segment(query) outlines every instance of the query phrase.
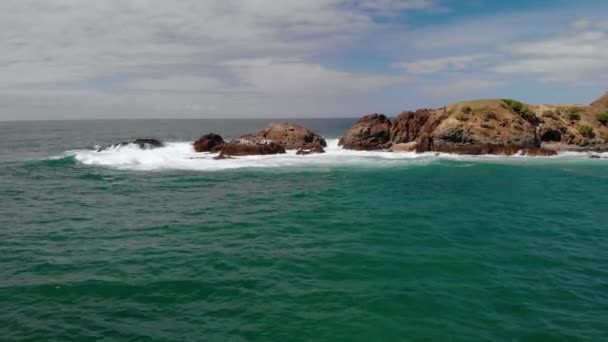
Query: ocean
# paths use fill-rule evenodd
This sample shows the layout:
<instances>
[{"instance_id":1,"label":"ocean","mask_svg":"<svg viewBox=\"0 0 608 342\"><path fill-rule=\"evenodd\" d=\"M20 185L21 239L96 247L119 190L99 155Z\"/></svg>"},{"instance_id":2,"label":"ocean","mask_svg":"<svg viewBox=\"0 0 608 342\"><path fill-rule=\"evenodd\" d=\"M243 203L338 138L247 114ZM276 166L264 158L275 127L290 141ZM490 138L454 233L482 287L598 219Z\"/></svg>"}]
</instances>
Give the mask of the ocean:
<instances>
[{"instance_id":1,"label":"ocean","mask_svg":"<svg viewBox=\"0 0 608 342\"><path fill-rule=\"evenodd\" d=\"M328 138L327 154L306 156L285 155L216 160L205 154L194 154L189 144L202 134L214 132L229 138L260 129L272 120L135 120L0 122L0 341L83 341L88 340L181 341L602 341L608 337L608 159L589 159L586 155L573 153L544 158L447 155L344 151L337 146L337 139L356 119L293 120ZM156 137L169 143L164 149L142 151L127 147L97 153L95 148L139 137Z\"/></svg>"}]
</instances>

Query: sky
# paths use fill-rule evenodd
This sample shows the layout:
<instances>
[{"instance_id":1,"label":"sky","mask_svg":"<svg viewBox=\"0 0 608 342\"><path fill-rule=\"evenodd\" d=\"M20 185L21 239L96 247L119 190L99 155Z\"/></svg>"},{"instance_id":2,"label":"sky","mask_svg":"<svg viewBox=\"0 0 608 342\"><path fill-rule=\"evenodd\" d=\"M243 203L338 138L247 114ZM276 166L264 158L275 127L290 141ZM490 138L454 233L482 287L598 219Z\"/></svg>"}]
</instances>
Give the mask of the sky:
<instances>
[{"instance_id":1,"label":"sky","mask_svg":"<svg viewBox=\"0 0 608 342\"><path fill-rule=\"evenodd\" d=\"M94 1L74 0L2 0L0 7L0 120L140 118L279 118L356 117L370 113L384 113L392 116L404 110L440 107L459 100L482 98L513 98L530 103L589 103L608 90L608 0L539 0L535 1L465 0L115 0Z\"/></svg>"}]
</instances>

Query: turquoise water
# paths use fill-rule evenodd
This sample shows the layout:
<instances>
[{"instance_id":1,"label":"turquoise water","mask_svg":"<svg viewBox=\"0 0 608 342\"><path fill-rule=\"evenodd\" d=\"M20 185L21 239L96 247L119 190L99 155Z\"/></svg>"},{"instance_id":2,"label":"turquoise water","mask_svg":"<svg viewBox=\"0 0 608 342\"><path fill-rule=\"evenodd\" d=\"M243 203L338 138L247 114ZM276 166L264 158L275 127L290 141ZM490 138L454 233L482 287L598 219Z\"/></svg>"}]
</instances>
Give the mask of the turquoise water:
<instances>
[{"instance_id":1,"label":"turquoise water","mask_svg":"<svg viewBox=\"0 0 608 342\"><path fill-rule=\"evenodd\" d=\"M457 158L428 156L395 158L376 155L332 154L294 162L291 155L211 168L207 159L170 166L178 157L154 159L147 155L125 160L112 155L96 164L83 157L95 145L121 141L133 136L155 136L171 141L187 141L210 130L236 136L264 125L259 121L137 121L0 123L0 340L63 341L104 340L281 341L602 341L608 334L608 161L579 158ZM313 121L303 122L330 138L337 137L353 120Z\"/></svg>"}]
</instances>

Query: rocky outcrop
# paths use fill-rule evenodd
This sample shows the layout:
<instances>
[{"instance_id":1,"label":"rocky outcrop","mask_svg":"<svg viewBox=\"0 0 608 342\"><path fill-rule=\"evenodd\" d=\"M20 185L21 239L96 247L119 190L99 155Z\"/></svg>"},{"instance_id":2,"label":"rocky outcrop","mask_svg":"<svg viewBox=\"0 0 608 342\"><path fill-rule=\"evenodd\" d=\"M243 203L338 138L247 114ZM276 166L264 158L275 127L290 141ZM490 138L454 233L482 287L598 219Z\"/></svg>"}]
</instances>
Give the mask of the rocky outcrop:
<instances>
[{"instance_id":1,"label":"rocky outcrop","mask_svg":"<svg viewBox=\"0 0 608 342\"><path fill-rule=\"evenodd\" d=\"M223 159L235 156L264 155L279 154L286 153L285 149L280 145L274 142L262 143L257 143L246 140L238 139L229 142L222 145L218 158L219 159Z\"/></svg>"},{"instance_id":2,"label":"rocky outcrop","mask_svg":"<svg viewBox=\"0 0 608 342\"><path fill-rule=\"evenodd\" d=\"M428 109L422 109L414 112L410 111L403 112L394 119L391 126L391 140L393 144L409 143L417 140L421 135L430 133L440 122L444 118L435 111Z\"/></svg>"},{"instance_id":3,"label":"rocky outcrop","mask_svg":"<svg viewBox=\"0 0 608 342\"><path fill-rule=\"evenodd\" d=\"M117 147L135 146L142 150L146 150L164 147L164 143L160 140L149 138L139 138L129 142L123 142L106 146L108 147L98 149L98 152L110 149L119 148Z\"/></svg>"},{"instance_id":4,"label":"rocky outcrop","mask_svg":"<svg viewBox=\"0 0 608 342\"><path fill-rule=\"evenodd\" d=\"M518 153L523 150L532 151L529 153L545 153L535 151L541 147L536 135L535 120L529 117L524 118L521 114L511 108L502 100L481 100L457 103L441 109L403 113L394 122L400 122L401 129L393 128L393 141L406 141L415 138L417 152L442 152L460 154L493 154L510 155Z\"/></svg>"},{"instance_id":5,"label":"rocky outcrop","mask_svg":"<svg viewBox=\"0 0 608 342\"><path fill-rule=\"evenodd\" d=\"M391 144L391 122L385 115L379 114L372 114L363 117L356 122L345 134L339 141L339 145L346 149L357 150L381 150L389 148Z\"/></svg>"},{"instance_id":6,"label":"rocky outcrop","mask_svg":"<svg viewBox=\"0 0 608 342\"><path fill-rule=\"evenodd\" d=\"M195 141L193 145L196 152L218 152L222 146L225 142L221 136L213 133L209 133L200 137L197 141Z\"/></svg>"},{"instance_id":7,"label":"rocky outcrop","mask_svg":"<svg viewBox=\"0 0 608 342\"><path fill-rule=\"evenodd\" d=\"M314 146L321 149L327 146L325 139L305 127L291 123L273 123L255 133L242 136L241 139L249 141L254 143L261 144L269 142L273 142L280 145L286 150L301 149L305 146Z\"/></svg>"},{"instance_id":8,"label":"rocky outcrop","mask_svg":"<svg viewBox=\"0 0 608 342\"><path fill-rule=\"evenodd\" d=\"M608 93L601 98L591 104L591 106L575 105L568 105L552 106L548 105L534 106L529 107L536 109L536 113L539 117L541 121L537 129L537 135L543 146L553 148L560 150L583 151L604 151L608 150L608 128L606 124L608 121Z\"/></svg>"},{"instance_id":9,"label":"rocky outcrop","mask_svg":"<svg viewBox=\"0 0 608 342\"><path fill-rule=\"evenodd\" d=\"M459 102L440 109L425 109L403 112L391 122L386 116L378 114L367 115L358 120L343 136L339 144L347 149L360 150L377 150L429 152L443 152L459 154L497 154L506 155L521 154L539 156L547 156L554 155L556 150L568 150L597 152L608 151L608 93L589 106L579 105L530 105L508 99L494 99Z\"/></svg>"},{"instance_id":10,"label":"rocky outcrop","mask_svg":"<svg viewBox=\"0 0 608 342\"><path fill-rule=\"evenodd\" d=\"M608 112L608 92L601 97L595 101L590 105L591 112L596 113Z\"/></svg>"}]
</instances>

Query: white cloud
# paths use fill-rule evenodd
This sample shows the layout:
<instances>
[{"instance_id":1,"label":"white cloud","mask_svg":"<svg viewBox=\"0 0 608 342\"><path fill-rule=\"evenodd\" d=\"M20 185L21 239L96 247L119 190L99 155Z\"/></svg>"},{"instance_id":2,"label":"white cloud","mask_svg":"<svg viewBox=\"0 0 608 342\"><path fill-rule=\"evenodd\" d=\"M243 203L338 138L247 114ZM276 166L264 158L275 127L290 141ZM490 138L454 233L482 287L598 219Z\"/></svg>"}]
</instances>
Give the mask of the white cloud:
<instances>
[{"instance_id":1,"label":"white cloud","mask_svg":"<svg viewBox=\"0 0 608 342\"><path fill-rule=\"evenodd\" d=\"M470 94L482 91L491 90L496 88L502 85L502 82L492 80L470 79L465 79L463 80L459 80L451 83L434 86L428 86L423 88L423 93L430 96L441 97L447 97L455 95Z\"/></svg>"},{"instance_id":2,"label":"white cloud","mask_svg":"<svg viewBox=\"0 0 608 342\"><path fill-rule=\"evenodd\" d=\"M406 62L394 63L392 67L403 68L410 73L417 74L421 74L441 72L448 70L455 71L462 71L476 61L487 57L487 55L481 54L476 55L450 56L449 57L435 58L418 60L411 62Z\"/></svg>"},{"instance_id":3,"label":"white cloud","mask_svg":"<svg viewBox=\"0 0 608 342\"><path fill-rule=\"evenodd\" d=\"M226 106L231 106L243 92L256 92L262 98L272 97L271 91L294 97L305 91L312 96L332 94L355 94L402 82L403 78L381 75L365 75L332 69L310 60L326 53L346 47L365 36L385 29L373 19L375 15L383 15L411 9L429 8L435 0L376 0L370 1L348 0L242 0L183 0L175 2L160 0L116 0L94 1L64 0L8 0L0 3L0 89L6 94L41 97L44 92L67 97L62 103L70 103L69 91L94 92L98 84L107 79L117 80L111 90L138 93L132 96L106 90L102 98L119 97L127 104L132 97L142 104L144 94L154 101L160 92L189 93L194 101L199 92L233 94ZM229 62L238 60L271 61L264 65L247 65ZM86 96L93 106L100 99L96 96Z\"/></svg>"},{"instance_id":4,"label":"white cloud","mask_svg":"<svg viewBox=\"0 0 608 342\"><path fill-rule=\"evenodd\" d=\"M498 45L531 34L530 24L544 21L545 13L519 13L515 15L507 14L482 17L476 17L470 20L464 20L443 25L435 25L413 30L405 34L398 32L389 38L388 44L395 44L395 42L402 42L407 51L412 49L421 50L442 50L466 54L472 49L481 48L492 48ZM534 33L541 34L552 29L553 25L548 26L534 26ZM563 17L557 13L550 13L554 20L559 20Z\"/></svg>"},{"instance_id":5,"label":"white cloud","mask_svg":"<svg viewBox=\"0 0 608 342\"><path fill-rule=\"evenodd\" d=\"M239 79L240 83L252 92L259 92L269 94L282 95L293 93L303 96L313 96L317 97L334 96L368 91L405 82L406 78L399 76L389 76L360 74L331 70L320 65L298 62L261 59L262 60L244 60L227 63L229 67Z\"/></svg>"},{"instance_id":6,"label":"white cloud","mask_svg":"<svg viewBox=\"0 0 608 342\"><path fill-rule=\"evenodd\" d=\"M176 76L140 78L126 83L121 89L125 90L186 93L191 92L199 94L216 94L243 93L254 94L258 96L311 96L316 98L346 95L369 91L406 82L406 78L402 76L390 76L363 74L332 70L318 64L305 63L300 61L273 59L241 59L222 63L218 65L235 79L232 84L221 79L204 76Z\"/></svg>"},{"instance_id":7,"label":"white cloud","mask_svg":"<svg viewBox=\"0 0 608 342\"><path fill-rule=\"evenodd\" d=\"M501 73L526 76L531 74L545 81L560 81L567 82L576 81L591 76L595 73L608 72L608 32L590 29L589 24L583 24L579 22L572 25L578 29L573 32L542 40L530 41L512 44L502 50L505 57L505 61L496 66L491 70Z\"/></svg>"},{"instance_id":8,"label":"white cloud","mask_svg":"<svg viewBox=\"0 0 608 342\"><path fill-rule=\"evenodd\" d=\"M360 7L364 9L369 10L376 11L383 14L393 14L396 12L408 9L423 9L432 8L436 6L436 1L432 0L357 0L355 3Z\"/></svg>"}]
</instances>

